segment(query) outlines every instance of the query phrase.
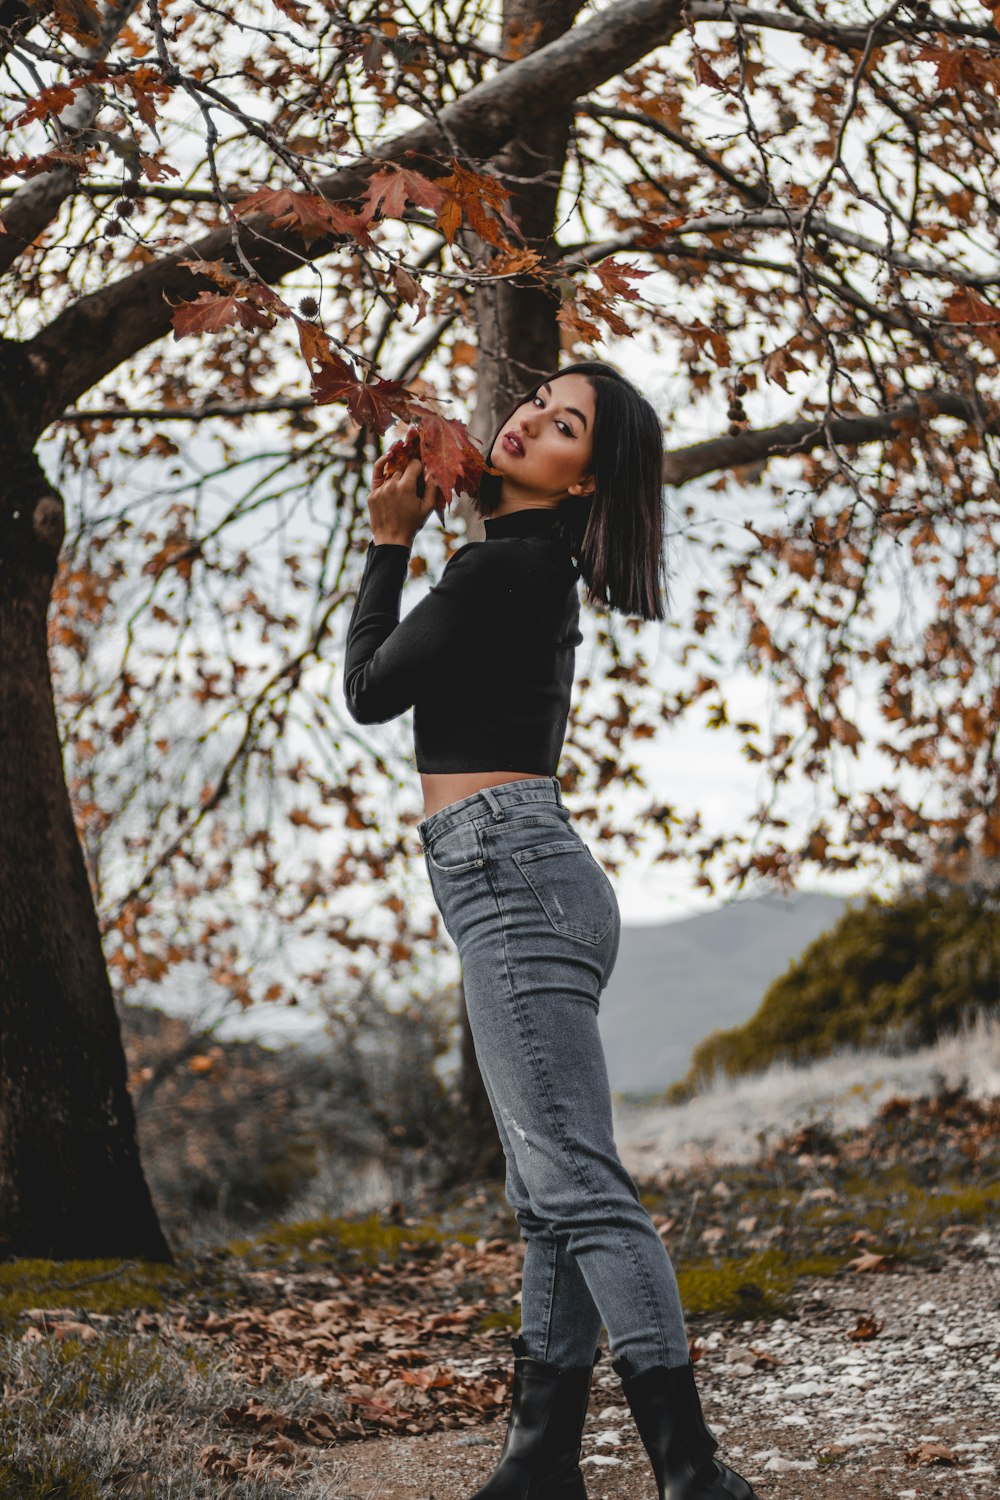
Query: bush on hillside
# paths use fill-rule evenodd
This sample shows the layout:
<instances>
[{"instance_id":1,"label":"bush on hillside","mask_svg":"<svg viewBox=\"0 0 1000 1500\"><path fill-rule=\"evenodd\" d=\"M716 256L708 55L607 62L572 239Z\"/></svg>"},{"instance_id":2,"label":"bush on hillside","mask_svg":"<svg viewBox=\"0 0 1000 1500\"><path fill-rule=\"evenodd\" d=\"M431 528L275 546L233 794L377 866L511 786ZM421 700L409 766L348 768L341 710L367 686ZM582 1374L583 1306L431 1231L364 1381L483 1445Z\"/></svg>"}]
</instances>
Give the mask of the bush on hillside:
<instances>
[{"instance_id":1,"label":"bush on hillside","mask_svg":"<svg viewBox=\"0 0 1000 1500\"><path fill-rule=\"evenodd\" d=\"M805 1062L849 1047L864 1048L888 1044L906 1050L932 1042L1000 1002L1000 913L993 898L978 890L953 887L908 894L887 903L871 897L862 906L848 909L836 926L813 942L768 989L756 1014L743 1026L713 1032L695 1049L687 1076L676 1092L687 1097L719 1073L732 1077L764 1070L776 1061Z\"/></svg>"}]
</instances>

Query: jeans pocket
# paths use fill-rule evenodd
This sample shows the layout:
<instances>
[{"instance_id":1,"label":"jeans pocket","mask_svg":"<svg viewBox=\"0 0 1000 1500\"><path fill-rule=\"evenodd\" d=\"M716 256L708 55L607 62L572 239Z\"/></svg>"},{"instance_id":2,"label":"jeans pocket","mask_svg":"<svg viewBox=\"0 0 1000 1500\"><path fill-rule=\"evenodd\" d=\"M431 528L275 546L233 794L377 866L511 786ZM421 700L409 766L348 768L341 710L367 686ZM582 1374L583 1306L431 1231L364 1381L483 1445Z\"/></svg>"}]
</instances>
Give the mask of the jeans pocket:
<instances>
[{"instance_id":1,"label":"jeans pocket","mask_svg":"<svg viewBox=\"0 0 1000 1500\"><path fill-rule=\"evenodd\" d=\"M608 933L616 917L617 905L613 888L595 858L582 840L575 838L513 852L514 863L532 890L552 926L557 932L594 944L600 943Z\"/></svg>"},{"instance_id":2,"label":"jeans pocket","mask_svg":"<svg viewBox=\"0 0 1000 1500\"><path fill-rule=\"evenodd\" d=\"M484 862L478 829L470 822L462 822L431 837L424 850L428 862L436 869L444 873L458 873L481 867Z\"/></svg>"}]
</instances>

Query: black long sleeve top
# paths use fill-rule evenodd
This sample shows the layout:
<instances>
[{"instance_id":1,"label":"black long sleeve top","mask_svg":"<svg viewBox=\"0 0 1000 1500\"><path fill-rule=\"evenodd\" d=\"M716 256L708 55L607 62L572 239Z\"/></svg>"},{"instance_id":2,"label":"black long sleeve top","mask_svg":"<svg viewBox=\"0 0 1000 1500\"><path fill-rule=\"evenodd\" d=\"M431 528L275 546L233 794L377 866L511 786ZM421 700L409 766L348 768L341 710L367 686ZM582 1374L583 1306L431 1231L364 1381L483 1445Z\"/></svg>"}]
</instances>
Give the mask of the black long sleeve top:
<instances>
[{"instance_id":1,"label":"black long sleeve top","mask_svg":"<svg viewBox=\"0 0 1000 1500\"><path fill-rule=\"evenodd\" d=\"M578 568L557 509L527 508L485 521L486 541L463 544L448 560L439 582L400 622L402 587L408 572L409 547L371 542L348 632L343 681L348 710L357 723L387 722L413 706L415 761L419 772L519 771L555 776L566 730L579 630Z\"/></svg>"}]
</instances>

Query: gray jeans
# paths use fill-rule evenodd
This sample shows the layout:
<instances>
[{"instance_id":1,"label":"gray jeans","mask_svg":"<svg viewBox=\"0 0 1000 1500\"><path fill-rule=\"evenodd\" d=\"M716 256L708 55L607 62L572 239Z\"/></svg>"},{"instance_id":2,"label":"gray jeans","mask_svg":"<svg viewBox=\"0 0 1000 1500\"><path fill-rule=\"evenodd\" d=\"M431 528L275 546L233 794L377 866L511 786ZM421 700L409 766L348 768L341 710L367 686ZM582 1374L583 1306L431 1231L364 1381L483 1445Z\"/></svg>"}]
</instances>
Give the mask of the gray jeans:
<instances>
[{"instance_id":1,"label":"gray jeans","mask_svg":"<svg viewBox=\"0 0 1000 1500\"><path fill-rule=\"evenodd\" d=\"M465 997L477 1058L506 1157L506 1195L525 1239L521 1329L530 1356L564 1367L591 1363L603 1323L614 1356L625 1356L636 1374L654 1365L676 1366L688 1362L688 1344L676 1279L669 1257L618 1154L613 1135L610 1090L597 1020L599 1000L617 958L621 921L613 886L570 822L555 777L537 777L482 790L443 808L417 826L435 901L461 957Z\"/></svg>"}]
</instances>

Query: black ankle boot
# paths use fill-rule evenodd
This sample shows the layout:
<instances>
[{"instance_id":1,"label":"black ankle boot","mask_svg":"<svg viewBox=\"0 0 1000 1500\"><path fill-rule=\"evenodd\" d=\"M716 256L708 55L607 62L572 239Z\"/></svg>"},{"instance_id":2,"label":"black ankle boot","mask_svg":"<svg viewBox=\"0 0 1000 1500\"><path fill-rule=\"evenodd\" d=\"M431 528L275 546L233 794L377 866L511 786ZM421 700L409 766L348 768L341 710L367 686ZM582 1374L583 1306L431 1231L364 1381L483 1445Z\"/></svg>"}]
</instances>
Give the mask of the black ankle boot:
<instances>
[{"instance_id":1,"label":"black ankle boot","mask_svg":"<svg viewBox=\"0 0 1000 1500\"><path fill-rule=\"evenodd\" d=\"M757 1500L750 1483L713 1457L719 1444L704 1420L691 1362L674 1368L658 1366L633 1376L627 1358L612 1361L612 1367L621 1378L622 1387L658 1483L660 1500Z\"/></svg>"},{"instance_id":2,"label":"black ankle boot","mask_svg":"<svg viewBox=\"0 0 1000 1500\"><path fill-rule=\"evenodd\" d=\"M471 1500L588 1500L579 1460L593 1367L601 1356L598 1350L591 1365L563 1369L526 1356L524 1339L519 1335L511 1339L515 1357L512 1403L504 1445L497 1468L484 1487L478 1490Z\"/></svg>"}]
</instances>

